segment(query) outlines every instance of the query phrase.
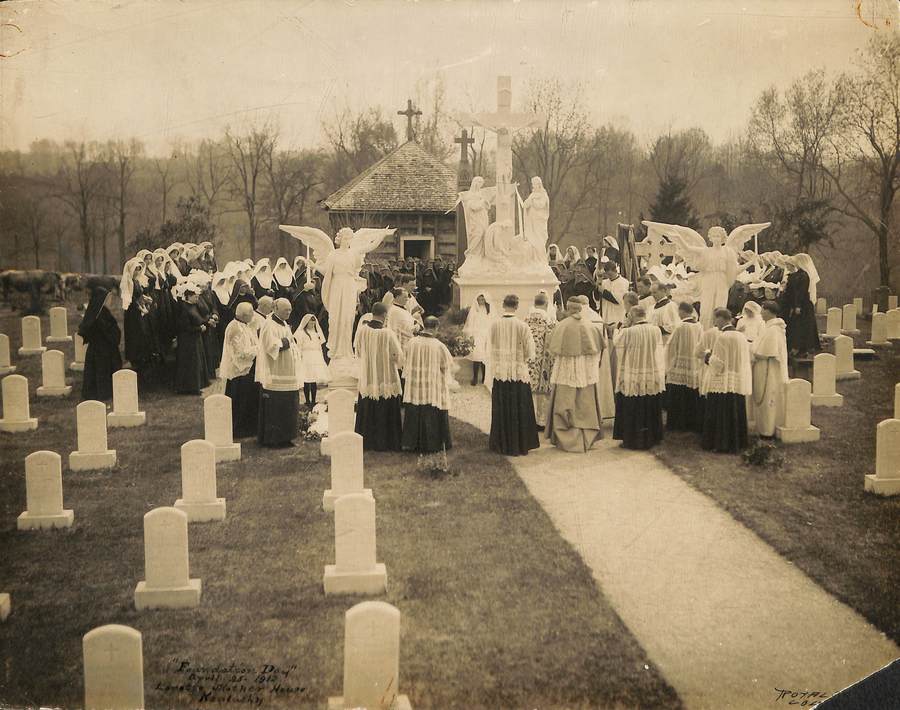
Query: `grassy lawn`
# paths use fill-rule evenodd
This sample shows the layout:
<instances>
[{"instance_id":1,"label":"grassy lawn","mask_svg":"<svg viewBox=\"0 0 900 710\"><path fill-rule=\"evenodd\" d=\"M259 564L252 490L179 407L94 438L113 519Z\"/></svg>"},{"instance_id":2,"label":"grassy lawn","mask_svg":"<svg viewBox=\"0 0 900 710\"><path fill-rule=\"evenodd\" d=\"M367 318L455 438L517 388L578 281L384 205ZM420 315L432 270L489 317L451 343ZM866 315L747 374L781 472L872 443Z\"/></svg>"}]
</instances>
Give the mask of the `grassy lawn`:
<instances>
[{"instance_id":1,"label":"grassy lawn","mask_svg":"<svg viewBox=\"0 0 900 710\"><path fill-rule=\"evenodd\" d=\"M321 494L328 484L328 467L314 443L287 450L264 450L245 440L243 461L218 465L218 493L227 499L227 520L189 527L191 576L202 578L203 594L198 610L135 612L133 588L143 577L142 515L154 507L171 505L180 494L179 446L202 435L201 398L142 392L147 427L109 431L110 446L118 451L119 466L107 473L68 472L66 458L75 445L75 415L80 374L68 373L76 390L65 400L39 400L33 395L40 378L40 358L17 358L21 335L18 319L4 309L0 329L10 336L14 362L29 379L37 432L0 436L0 590L12 593L13 614L0 628L0 706L79 706L83 697L81 635L107 622L130 625L142 633L147 708L197 707L198 693L164 689L188 680L172 670L184 661L201 666L232 663L257 670L269 663L291 671L279 684L304 690L277 694L271 681L258 693L265 707L318 707L330 695L341 694L343 614L358 598L323 596L323 565L333 562L333 518L321 510ZM378 560L388 565L388 593L382 598L401 609L401 689L417 708L680 707L678 699L597 589L586 566L559 534L505 459L486 451L486 436L469 426L453 421L452 475L433 480L416 470L415 456L366 454L366 480L377 500ZM25 508L24 457L37 449L52 449L63 456L64 504L75 511L75 526L66 532L18 533L15 518ZM861 479L853 474L850 490L861 489ZM873 532L888 539L886 524ZM78 321L72 313L70 333Z\"/></svg>"},{"instance_id":2,"label":"grassy lawn","mask_svg":"<svg viewBox=\"0 0 900 710\"><path fill-rule=\"evenodd\" d=\"M879 360L855 362L862 380L838 382L838 392L844 395L843 408L813 407L812 423L821 429L821 441L780 447L786 458L783 465L774 469L744 465L739 457L704 453L689 434L667 434L665 443L654 452L690 485L714 498L725 509L832 594L863 615L878 628L900 643L900 608L897 591L900 587L900 497L882 498L863 491L864 474L874 473L876 424L893 416L894 385L900 380L900 348L878 348ZM857 326L865 332L855 338L856 347L865 347L869 323L860 319ZM811 370L801 370L795 375L811 380Z\"/></svg>"}]
</instances>

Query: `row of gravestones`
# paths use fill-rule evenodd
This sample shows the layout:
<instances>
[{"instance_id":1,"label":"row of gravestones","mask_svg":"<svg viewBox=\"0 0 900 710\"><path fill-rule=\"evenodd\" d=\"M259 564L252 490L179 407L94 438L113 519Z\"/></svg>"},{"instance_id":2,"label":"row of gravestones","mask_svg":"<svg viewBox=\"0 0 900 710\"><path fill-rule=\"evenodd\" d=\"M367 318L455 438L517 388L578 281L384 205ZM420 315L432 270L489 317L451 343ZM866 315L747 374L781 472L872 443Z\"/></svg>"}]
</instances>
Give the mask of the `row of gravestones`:
<instances>
[{"instance_id":1,"label":"row of gravestones","mask_svg":"<svg viewBox=\"0 0 900 710\"><path fill-rule=\"evenodd\" d=\"M827 299L823 297L818 297L815 307L816 315L825 316L828 311ZM864 308L864 299L860 297L853 298L852 304L857 314L862 316ZM898 308L898 295L889 295L887 301L887 310L889 311ZM878 305L873 303L872 314L878 313Z\"/></svg>"},{"instance_id":2,"label":"row of gravestones","mask_svg":"<svg viewBox=\"0 0 900 710\"><path fill-rule=\"evenodd\" d=\"M399 672L400 612L390 604L378 601L367 601L355 605L345 613L343 696L328 699L329 710L342 710L346 708L382 708L394 710L412 710L407 696L398 694ZM128 626L110 624L90 630L83 638L83 654L85 710L111 710L144 708L143 655L141 633Z\"/></svg>"},{"instance_id":3,"label":"row of gravestones","mask_svg":"<svg viewBox=\"0 0 900 710\"><path fill-rule=\"evenodd\" d=\"M866 343L872 348L855 348L851 335L860 333L855 326L857 303L844 305L843 309L833 308L825 309L824 299L819 299L817 312L826 317L826 331L821 337L832 342L833 353L819 353L813 359L811 406L839 407L843 405L843 396L836 392L836 381L860 379L861 374L855 367L855 356L871 357L877 352L873 349L900 345L900 310L897 306L897 296L890 296L888 305L891 309L886 313L880 313L873 307L871 337ZM891 496L900 494L900 384L895 384L894 418L881 421L876 428L876 460L875 473L866 475L864 481L865 490L881 495Z\"/></svg>"},{"instance_id":4,"label":"row of gravestones","mask_svg":"<svg viewBox=\"0 0 900 710\"><path fill-rule=\"evenodd\" d=\"M213 395L204 401L205 440L188 441L182 448L182 476L183 498L177 500L173 508L159 508L145 515L145 581L139 582L134 594L137 609L199 605L201 581L188 578L187 522L225 519L225 500L216 497L215 461L240 459L240 444L232 442L230 399L223 395ZM325 594L344 593L378 594L386 589L386 568L375 560L375 509L371 491L363 488L362 438L353 431L353 395L341 389L329 398L330 420L328 441L336 447L331 466L332 486L323 496L323 508L335 511L336 564L326 566L324 582ZM69 456L73 471L114 467L117 453L108 449L106 426L135 426L145 423L145 414L138 411L136 374L129 370L121 370L114 375L114 411L107 415L105 405L94 401L82 402L77 408L78 449ZM38 451L26 458L26 511L19 516L18 525L22 530L72 526L75 512L63 508L60 456L54 452ZM23 344L19 355L42 354L43 385L38 394L64 395L72 389L65 384L62 352L46 350L41 344L39 318L30 316L23 319ZM4 418L0 422L0 430L21 431L36 429L38 421L30 417L27 379L17 375L3 379ZM69 339L65 330L65 309L52 309L51 318L52 343ZM0 337L0 360L11 373L8 336ZM71 369L83 368L84 352L76 335L76 360ZM1 613L9 614L9 595L3 595Z\"/></svg>"}]
</instances>

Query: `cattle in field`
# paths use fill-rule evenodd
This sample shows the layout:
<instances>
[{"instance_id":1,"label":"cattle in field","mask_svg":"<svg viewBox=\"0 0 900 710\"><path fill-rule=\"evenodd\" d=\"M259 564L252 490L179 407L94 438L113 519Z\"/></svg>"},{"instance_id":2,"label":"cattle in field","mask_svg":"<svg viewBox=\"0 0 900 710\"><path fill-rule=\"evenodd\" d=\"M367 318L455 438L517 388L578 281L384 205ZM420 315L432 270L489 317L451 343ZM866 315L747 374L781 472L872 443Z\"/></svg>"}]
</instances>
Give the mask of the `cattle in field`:
<instances>
[{"instance_id":1,"label":"cattle in field","mask_svg":"<svg viewBox=\"0 0 900 710\"><path fill-rule=\"evenodd\" d=\"M30 302L26 312L33 313L42 313L44 309L44 301L47 296L57 300L62 297L61 277L57 272L41 270L8 270L0 273L0 283L2 287L4 303L12 305L11 300L16 293L27 294Z\"/></svg>"}]
</instances>

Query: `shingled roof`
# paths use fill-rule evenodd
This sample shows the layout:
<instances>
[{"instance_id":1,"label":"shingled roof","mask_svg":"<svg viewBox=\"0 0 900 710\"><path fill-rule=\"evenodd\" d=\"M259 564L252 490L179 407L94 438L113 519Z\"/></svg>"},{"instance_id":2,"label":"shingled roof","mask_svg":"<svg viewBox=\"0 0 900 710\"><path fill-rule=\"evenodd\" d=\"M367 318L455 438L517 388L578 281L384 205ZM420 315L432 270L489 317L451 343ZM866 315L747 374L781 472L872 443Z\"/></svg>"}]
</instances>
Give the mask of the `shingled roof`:
<instances>
[{"instance_id":1,"label":"shingled roof","mask_svg":"<svg viewBox=\"0 0 900 710\"><path fill-rule=\"evenodd\" d=\"M457 199L457 177L455 171L431 155L414 141L408 141L367 169L355 178L323 200L321 204L329 211L340 211L445 212L453 208Z\"/></svg>"}]
</instances>

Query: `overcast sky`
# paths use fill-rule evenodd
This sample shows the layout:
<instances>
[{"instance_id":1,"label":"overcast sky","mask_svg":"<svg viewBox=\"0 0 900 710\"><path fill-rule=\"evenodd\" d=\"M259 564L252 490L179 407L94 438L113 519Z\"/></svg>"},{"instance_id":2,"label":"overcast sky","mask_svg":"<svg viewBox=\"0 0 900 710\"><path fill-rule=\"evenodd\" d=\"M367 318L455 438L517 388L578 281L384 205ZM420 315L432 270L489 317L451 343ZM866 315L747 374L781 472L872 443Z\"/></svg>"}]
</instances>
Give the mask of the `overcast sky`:
<instances>
[{"instance_id":1,"label":"overcast sky","mask_svg":"<svg viewBox=\"0 0 900 710\"><path fill-rule=\"evenodd\" d=\"M679 0L583 1L545 0L380 2L361 0L290 2L286 0L172 0L107 2L35 0L0 4L0 45L7 58L0 60L0 147L26 149L33 139L99 139L138 136L152 152L164 151L171 140L218 136L226 124L238 125L261 115L276 118L286 139L302 146L322 141L321 123L343 105L356 109L379 104L392 113L402 108L417 86L443 75L449 107L491 110L496 106L496 75L512 74L514 106L531 78L549 77L582 82L593 121L627 125L644 141L668 127L702 126L716 141L742 132L753 100L769 84L784 86L809 69L823 66L834 73L848 67L855 50L864 46L875 25L885 27L885 12L897 12L894 0L862 0L862 13L857 17L857 0ZM404 119L394 115L400 136Z\"/></svg>"}]
</instances>

